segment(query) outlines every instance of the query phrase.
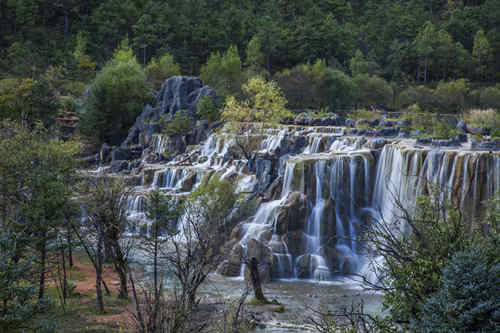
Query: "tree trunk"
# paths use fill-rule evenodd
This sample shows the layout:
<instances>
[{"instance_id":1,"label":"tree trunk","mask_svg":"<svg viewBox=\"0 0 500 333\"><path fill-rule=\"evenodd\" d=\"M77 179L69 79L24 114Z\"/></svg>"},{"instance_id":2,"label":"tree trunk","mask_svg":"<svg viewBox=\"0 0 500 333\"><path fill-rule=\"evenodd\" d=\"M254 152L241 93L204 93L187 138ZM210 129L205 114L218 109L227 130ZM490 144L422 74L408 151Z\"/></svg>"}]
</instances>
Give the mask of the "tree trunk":
<instances>
[{"instance_id":1,"label":"tree trunk","mask_svg":"<svg viewBox=\"0 0 500 333\"><path fill-rule=\"evenodd\" d=\"M103 244L102 235L98 235L96 254L96 295L98 307L98 310L100 313L104 313L104 307L102 291L101 285L102 283L103 255L102 254L103 250L103 248L102 250Z\"/></svg>"},{"instance_id":2,"label":"tree trunk","mask_svg":"<svg viewBox=\"0 0 500 333\"><path fill-rule=\"evenodd\" d=\"M427 83L427 79L428 65L428 56L426 56L424 62L424 83Z\"/></svg>"},{"instance_id":3,"label":"tree trunk","mask_svg":"<svg viewBox=\"0 0 500 333\"><path fill-rule=\"evenodd\" d=\"M63 297L63 301L64 303L67 298L68 294L67 293L67 279L66 264L64 247L63 247L61 243L61 250L60 248L61 255L62 267L63 273L62 292Z\"/></svg>"},{"instance_id":4,"label":"tree trunk","mask_svg":"<svg viewBox=\"0 0 500 333\"><path fill-rule=\"evenodd\" d=\"M123 266L116 270L119 276L120 282L120 288L118 298L123 299L127 299L128 297L127 277L127 271Z\"/></svg>"},{"instance_id":5,"label":"tree trunk","mask_svg":"<svg viewBox=\"0 0 500 333\"><path fill-rule=\"evenodd\" d=\"M42 241L41 239L40 252L40 263L39 280L39 284L38 301L40 302L42 299L44 295L45 281L45 276L46 256L46 242L44 238ZM45 238L45 235L41 236Z\"/></svg>"},{"instance_id":6,"label":"tree trunk","mask_svg":"<svg viewBox=\"0 0 500 333\"><path fill-rule=\"evenodd\" d=\"M72 244L71 233L69 229L68 228L67 234L68 252L68 259L69 267L72 268L73 266L72 248Z\"/></svg>"},{"instance_id":7,"label":"tree trunk","mask_svg":"<svg viewBox=\"0 0 500 333\"><path fill-rule=\"evenodd\" d=\"M268 302L263 293L258 268L258 260L254 257L252 257L248 265L248 267L250 271L250 276L252 284L254 291L254 295L257 300L262 302L264 303L268 303Z\"/></svg>"}]
</instances>

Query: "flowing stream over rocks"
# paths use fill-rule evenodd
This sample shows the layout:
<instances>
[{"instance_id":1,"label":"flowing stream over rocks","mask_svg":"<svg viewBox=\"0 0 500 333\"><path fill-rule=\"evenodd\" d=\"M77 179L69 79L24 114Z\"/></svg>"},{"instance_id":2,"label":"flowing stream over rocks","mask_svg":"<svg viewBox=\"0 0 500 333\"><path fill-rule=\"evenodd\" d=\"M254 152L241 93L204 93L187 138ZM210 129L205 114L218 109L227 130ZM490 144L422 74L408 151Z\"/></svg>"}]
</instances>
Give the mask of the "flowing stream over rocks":
<instances>
[{"instance_id":1,"label":"flowing stream over rocks","mask_svg":"<svg viewBox=\"0 0 500 333\"><path fill-rule=\"evenodd\" d=\"M242 254L259 259L262 280L280 279L331 280L336 276L362 272L368 274L365 245L360 240L360 233L375 219L383 218L389 220L398 212L393 199L398 199L410 209L414 204L417 196L428 193L434 184L443 190L443 199L457 199L469 222L484 215L484 202L500 190L500 152L472 150L465 147L451 148L434 148L417 145L413 139L385 139L345 135L344 127L280 125L272 127L248 123L245 131L235 134L226 126L213 130L198 144L186 146L185 151L164 162L154 159L172 150L172 138L158 134L153 135L139 162L130 162L126 176L135 186L134 194L128 198L128 214L130 222L129 233L148 233L149 226L144 214L145 193L154 188L177 195L186 195L198 186L203 179L217 175L236 184L236 194L253 202L256 209L252 217L239 223L232 233L226 260L219 265L218 273L227 276L237 277L244 275L245 267L239 263ZM238 142L246 144L253 153L249 161L238 147Z\"/></svg>"}]
</instances>

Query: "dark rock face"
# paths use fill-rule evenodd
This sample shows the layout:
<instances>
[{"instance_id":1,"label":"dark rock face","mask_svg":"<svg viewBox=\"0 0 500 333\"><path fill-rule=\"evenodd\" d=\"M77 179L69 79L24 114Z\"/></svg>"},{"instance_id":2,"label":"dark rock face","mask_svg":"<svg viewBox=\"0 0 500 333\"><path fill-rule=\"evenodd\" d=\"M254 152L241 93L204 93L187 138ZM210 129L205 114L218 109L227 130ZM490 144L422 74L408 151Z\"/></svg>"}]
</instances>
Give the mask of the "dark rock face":
<instances>
[{"instance_id":1,"label":"dark rock face","mask_svg":"<svg viewBox=\"0 0 500 333\"><path fill-rule=\"evenodd\" d=\"M117 161L113 161L110 165L110 171L116 173L120 172L120 171L128 169L129 165L130 164L126 161L122 160L115 160Z\"/></svg>"},{"instance_id":2,"label":"dark rock face","mask_svg":"<svg viewBox=\"0 0 500 333\"><path fill-rule=\"evenodd\" d=\"M166 80L157 96L151 105L145 105L142 113L138 116L134 125L130 128L128 136L122 144L122 147L133 145L147 146L150 142L153 134L159 132L159 125L155 123L165 114L171 117L179 110L185 110L195 117L196 115L197 105L202 98L209 95L215 96L214 91L207 86L203 86L202 82L199 78L184 76L176 76Z\"/></svg>"},{"instance_id":3,"label":"dark rock face","mask_svg":"<svg viewBox=\"0 0 500 333\"><path fill-rule=\"evenodd\" d=\"M282 235L290 231L303 230L305 229L305 225L307 221L308 206L307 199L303 193L297 192L291 192L287 198L283 206L279 207L279 212L277 217L276 226L276 232L278 235Z\"/></svg>"},{"instance_id":4,"label":"dark rock face","mask_svg":"<svg viewBox=\"0 0 500 333\"><path fill-rule=\"evenodd\" d=\"M471 142L471 146L472 148L481 149L495 150L500 150L500 140L495 140L497 141L484 141L480 142L474 141Z\"/></svg>"},{"instance_id":5,"label":"dark rock face","mask_svg":"<svg viewBox=\"0 0 500 333\"><path fill-rule=\"evenodd\" d=\"M375 136L382 137L392 137L398 135L399 131L399 129L394 127L385 127L387 128L380 129L375 131Z\"/></svg>"}]
</instances>

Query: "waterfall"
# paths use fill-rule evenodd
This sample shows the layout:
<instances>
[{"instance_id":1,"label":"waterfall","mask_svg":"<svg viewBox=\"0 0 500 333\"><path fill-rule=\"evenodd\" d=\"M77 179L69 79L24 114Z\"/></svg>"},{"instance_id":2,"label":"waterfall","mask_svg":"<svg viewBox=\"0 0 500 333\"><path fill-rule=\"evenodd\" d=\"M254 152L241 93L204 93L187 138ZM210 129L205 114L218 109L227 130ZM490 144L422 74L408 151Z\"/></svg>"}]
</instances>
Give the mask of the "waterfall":
<instances>
[{"instance_id":1,"label":"waterfall","mask_svg":"<svg viewBox=\"0 0 500 333\"><path fill-rule=\"evenodd\" d=\"M470 220L484 216L484 202L500 191L500 155L496 152L479 151L451 148L435 148L416 146L409 140L372 138L348 136L343 128L333 127L282 126L268 127L248 124L244 132L235 134L224 127L208 136L200 145L189 147L185 154L177 156L168 163L146 165L142 172L142 185L133 196L127 197L127 214L131 220L144 221L144 192L156 188L166 193L183 195L214 175L232 182L236 185L235 194L256 203L256 211L235 228L231 262L235 267L229 275L233 276L244 271L238 256L245 254L259 257L262 265L269 265L272 278L328 280L339 274L362 272L371 274L363 264L367 253L366 245L361 243L360 232L372 222L382 219L393 224L395 233L408 231L406 226L394 223L400 212L393 199L398 199L412 212L418 196L429 193L435 186L443 190L441 200L454 200L465 213L465 218ZM168 145L168 137L161 135L153 135L150 150L160 155ZM240 138L251 145L256 163L249 163L238 147Z\"/></svg>"}]
</instances>

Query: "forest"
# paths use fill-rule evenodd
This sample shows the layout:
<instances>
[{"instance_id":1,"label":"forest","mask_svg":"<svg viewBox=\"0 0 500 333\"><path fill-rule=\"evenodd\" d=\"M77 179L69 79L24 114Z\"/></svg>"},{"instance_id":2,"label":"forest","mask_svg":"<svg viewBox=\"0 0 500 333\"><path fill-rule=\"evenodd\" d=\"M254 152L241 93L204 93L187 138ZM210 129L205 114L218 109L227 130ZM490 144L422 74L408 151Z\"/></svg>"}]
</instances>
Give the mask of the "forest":
<instances>
[{"instance_id":1,"label":"forest","mask_svg":"<svg viewBox=\"0 0 500 333\"><path fill-rule=\"evenodd\" d=\"M0 5L0 332L246 333L251 331L345 333L446 332L498 332L500 328L500 195L500 1L494 0L31 0L1 0Z\"/></svg>"},{"instance_id":2,"label":"forest","mask_svg":"<svg viewBox=\"0 0 500 333\"><path fill-rule=\"evenodd\" d=\"M169 53L183 75L198 76L212 55L222 54L234 46L244 67L261 66L265 74L288 84L304 85L311 76L302 66L322 60L326 65L352 77L362 74L386 81L389 92L364 101L363 96L355 96L337 106L347 108L356 103L356 97L366 104L379 104L394 108L418 102L427 109L455 112L465 104L485 107L496 106L500 92L495 86L500 70L500 4L494 0L409 0L357 1L331 0L310 1L306 0L204 1L185 0L171 1L125 1L61 0L49 2L37 0L9 1L0 4L0 79L45 78L60 81L56 88L60 94L80 97L86 85L112 56L123 41L127 40L143 67ZM316 101L290 101L291 108L318 107ZM435 90L440 82L455 82L452 86L442 87L441 92ZM461 100L458 105L445 101L450 99ZM7 89L9 82L1 81L2 89Z\"/></svg>"}]
</instances>

